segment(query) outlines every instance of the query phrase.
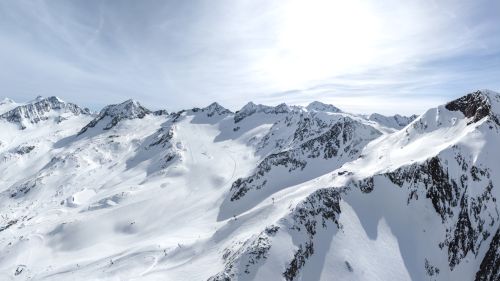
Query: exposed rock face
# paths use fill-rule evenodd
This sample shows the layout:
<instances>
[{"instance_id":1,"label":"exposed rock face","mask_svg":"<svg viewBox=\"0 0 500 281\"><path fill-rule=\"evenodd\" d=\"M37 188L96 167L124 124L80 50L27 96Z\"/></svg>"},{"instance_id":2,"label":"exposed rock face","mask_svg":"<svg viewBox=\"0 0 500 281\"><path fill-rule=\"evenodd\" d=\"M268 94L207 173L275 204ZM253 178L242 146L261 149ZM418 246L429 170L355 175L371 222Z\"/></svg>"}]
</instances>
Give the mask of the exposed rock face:
<instances>
[{"instance_id":1,"label":"exposed rock face","mask_svg":"<svg viewBox=\"0 0 500 281\"><path fill-rule=\"evenodd\" d=\"M39 186L42 180L41 176L36 178L28 180L10 188L6 191L6 192L10 194L9 196L12 198L20 198L27 194Z\"/></svg>"},{"instance_id":2,"label":"exposed rock face","mask_svg":"<svg viewBox=\"0 0 500 281\"><path fill-rule=\"evenodd\" d=\"M223 271L209 278L208 281L217 281L236 280L246 275L247 276L254 275L256 269L260 265L267 259L268 253L271 247L271 240L280 227L270 226L258 235L247 239L243 244L238 244L233 248L228 248L224 250L223 259L225 263L225 266Z\"/></svg>"},{"instance_id":3,"label":"exposed rock face","mask_svg":"<svg viewBox=\"0 0 500 281\"><path fill-rule=\"evenodd\" d=\"M496 232L491 241L488 250L485 255L481 263L479 271L476 273L475 280L478 281L493 281L500 280L500 227Z\"/></svg>"},{"instance_id":4,"label":"exposed rock face","mask_svg":"<svg viewBox=\"0 0 500 281\"><path fill-rule=\"evenodd\" d=\"M315 237L318 232L331 227L338 229L342 227L337 220L341 212L340 205L341 195L345 189L323 188L313 193L301 202L292 210L291 214L281 220L281 226L273 225L268 227L262 232L258 236L250 238L235 250L226 249L223 256L225 267L223 271L212 277L207 281L239 280L243 275L250 276L255 273L256 269L267 259L270 248L272 247L273 239L280 231L289 231L293 233L298 243L292 259L287 263L286 268L282 275L287 281L295 280L299 275L301 270L315 252L316 247L321 247L321 245L315 245Z\"/></svg>"},{"instance_id":5,"label":"exposed rock face","mask_svg":"<svg viewBox=\"0 0 500 281\"><path fill-rule=\"evenodd\" d=\"M172 143L172 139L174 138L175 134L172 121L168 121L149 138L145 146L145 150L153 150L157 151L157 155L161 155L162 159L160 165L160 169L165 169L171 162L173 160L181 156L179 152L177 147Z\"/></svg>"},{"instance_id":6,"label":"exposed rock face","mask_svg":"<svg viewBox=\"0 0 500 281\"><path fill-rule=\"evenodd\" d=\"M11 227L17 223L17 220L10 220L6 222L5 225L0 226L0 232L4 231Z\"/></svg>"},{"instance_id":7,"label":"exposed rock face","mask_svg":"<svg viewBox=\"0 0 500 281\"><path fill-rule=\"evenodd\" d=\"M320 134L328 129L328 128L334 124L325 121L319 118L315 118L314 116L305 115L300 115L300 119L297 123L297 127L294 133L293 132L293 137L292 144L296 143L300 143ZM288 120L285 121L286 126L292 126L291 120L287 123Z\"/></svg>"},{"instance_id":8,"label":"exposed rock face","mask_svg":"<svg viewBox=\"0 0 500 281\"><path fill-rule=\"evenodd\" d=\"M317 137L307 140L295 148L271 154L265 158L258 166L255 173L251 177L236 179L231 188L231 201L238 200L251 190L258 190L263 188L267 182L266 175L272 170L281 167L286 168L290 174L296 170L301 171L311 162L316 158L325 159L334 159L338 162L338 166L350 160L353 160L358 157L362 149L367 142L374 139L381 134L374 129L359 123L349 118L342 118L325 132ZM295 132L305 133L300 128ZM305 138L295 135L294 138L299 139Z\"/></svg>"},{"instance_id":9,"label":"exposed rock face","mask_svg":"<svg viewBox=\"0 0 500 281\"><path fill-rule=\"evenodd\" d=\"M257 148L259 153L279 152L299 147L304 142L319 136L327 131L337 123L342 121L344 117L340 115L331 116L327 114L315 112L305 112L301 110L293 111L276 121L271 128L259 142Z\"/></svg>"},{"instance_id":10,"label":"exposed rock face","mask_svg":"<svg viewBox=\"0 0 500 281\"><path fill-rule=\"evenodd\" d=\"M128 119L140 119L144 118L147 114L151 114L150 110L142 106L139 102L132 100L128 100L120 104L106 106L91 122L81 129L78 135L82 134L91 128L95 127L98 123L103 122L108 122L105 124L103 124L103 130L108 130L112 128L118 124L121 120Z\"/></svg>"},{"instance_id":11,"label":"exposed rock face","mask_svg":"<svg viewBox=\"0 0 500 281\"><path fill-rule=\"evenodd\" d=\"M391 181L401 187L407 187L409 192L407 202L423 197L430 200L436 212L441 218L444 225L451 225L446 231L446 239L440 244L440 248L447 247L449 266L452 271L469 253L477 255L482 244L490 235L488 228L498 223L500 219L496 204L496 200L492 193L493 185L491 181L491 176L488 169L482 169L475 166L471 167L462 160L466 158L457 151L456 156L457 166L463 170L460 176L452 176L447 172L450 164L443 164L439 157L435 157L421 164L416 164L385 174ZM470 192L471 187L470 178L474 182L475 190Z\"/></svg>"},{"instance_id":12,"label":"exposed rock face","mask_svg":"<svg viewBox=\"0 0 500 281\"><path fill-rule=\"evenodd\" d=\"M425 197L430 199L434 208L444 222L448 217L453 215L452 208L457 206L460 194L458 185L455 180L450 178L447 172L442 166L439 158L435 157L420 165L416 164L406 168L402 168L387 174L387 177L394 183L402 187L405 183L407 184L413 181L423 184L426 191L425 193ZM412 197L417 193L417 189L412 189L408 202L414 198L419 198L417 197Z\"/></svg>"},{"instance_id":13,"label":"exposed rock face","mask_svg":"<svg viewBox=\"0 0 500 281\"><path fill-rule=\"evenodd\" d=\"M16 150L16 153L20 155L28 154L29 153L35 149L35 146L31 145L27 145L23 146L19 146Z\"/></svg>"},{"instance_id":14,"label":"exposed rock face","mask_svg":"<svg viewBox=\"0 0 500 281\"><path fill-rule=\"evenodd\" d=\"M341 199L342 190L338 190L331 188L326 188L316 191L310 195L294 209L291 215L292 223L290 227L293 231L297 232L297 236L302 236L302 243L298 244L298 249L295 251L293 259L289 262L283 275L287 281L291 281L295 280L303 266L305 265L310 256L314 254L315 250L314 238L320 227L325 228L333 225L337 228L342 228L338 221L338 217L341 212L339 203Z\"/></svg>"},{"instance_id":15,"label":"exposed rock face","mask_svg":"<svg viewBox=\"0 0 500 281\"><path fill-rule=\"evenodd\" d=\"M163 109L159 109L161 110L157 110L153 112L153 115L158 116L164 116L168 115L168 111Z\"/></svg>"},{"instance_id":16,"label":"exposed rock face","mask_svg":"<svg viewBox=\"0 0 500 281\"><path fill-rule=\"evenodd\" d=\"M252 102L249 102L238 111L235 113L234 120L236 124L245 118L255 113L259 110L263 110L264 108L263 106L261 106L257 105ZM271 107L265 107L266 108L264 109L269 109Z\"/></svg>"},{"instance_id":17,"label":"exposed rock face","mask_svg":"<svg viewBox=\"0 0 500 281\"><path fill-rule=\"evenodd\" d=\"M493 95L489 95L489 93L484 91L477 91L467 95L450 102L445 105L445 108L451 111L460 111L468 118L472 118L471 122L477 122L485 117L490 116L496 124L500 125L500 122L497 115L498 114L492 113L492 103L491 99L495 99L498 104L498 96Z\"/></svg>"},{"instance_id":18,"label":"exposed rock face","mask_svg":"<svg viewBox=\"0 0 500 281\"><path fill-rule=\"evenodd\" d=\"M173 129L171 126L167 126L160 128L153 137L152 141L149 145L149 147L158 146L166 147L171 145L170 141L173 137L174 134Z\"/></svg>"},{"instance_id":19,"label":"exposed rock face","mask_svg":"<svg viewBox=\"0 0 500 281\"><path fill-rule=\"evenodd\" d=\"M90 111L87 109L83 109L76 105L71 103L67 103L54 96L51 97L38 99L32 103L29 103L25 105L19 106L11 110L0 115L0 118L13 123L19 124L21 129L25 129L28 124L35 124L45 120L48 120L51 112L57 111L59 114L64 113L69 113L75 115L89 115Z\"/></svg>"}]
</instances>

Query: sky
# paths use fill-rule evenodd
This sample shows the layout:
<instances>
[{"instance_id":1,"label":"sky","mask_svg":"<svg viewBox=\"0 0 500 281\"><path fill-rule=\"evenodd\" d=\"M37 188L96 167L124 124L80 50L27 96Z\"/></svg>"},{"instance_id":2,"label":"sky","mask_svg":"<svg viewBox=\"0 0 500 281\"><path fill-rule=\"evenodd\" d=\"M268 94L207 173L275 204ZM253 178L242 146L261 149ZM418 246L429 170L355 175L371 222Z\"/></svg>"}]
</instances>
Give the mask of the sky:
<instances>
[{"instance_id":1,"label":"sky","mask_svg":"<svg viewBox=\"0 0 500 281\"><path fill-rule=\"evenodd\" d=\"M55 95L65 100L95 109L132 98L153 109L164 108L171 110L204 106L216 101L234 111L250 101L272 105L282 103L303 105L315 100L333 104L344 110L357 113L411 114L418 113L477 89L500 90L500 1L494 0L283 0L145 0L138 1L86 0L8 0L0 2L0 97L8 97L20 102L32 99L38 95L47 96Z\"/></svg>"}]
</instances>

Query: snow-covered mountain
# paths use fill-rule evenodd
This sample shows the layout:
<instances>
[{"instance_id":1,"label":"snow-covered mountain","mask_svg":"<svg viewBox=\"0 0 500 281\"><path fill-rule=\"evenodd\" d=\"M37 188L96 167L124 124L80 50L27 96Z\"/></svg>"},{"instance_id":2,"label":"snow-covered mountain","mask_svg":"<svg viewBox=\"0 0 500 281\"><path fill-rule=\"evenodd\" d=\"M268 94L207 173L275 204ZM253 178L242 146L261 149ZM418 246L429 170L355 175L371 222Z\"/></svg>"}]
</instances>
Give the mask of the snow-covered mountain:
<instances>
[{"instance_id":1,"label":"snow-covered mountain","mask_svg":"<svg viewBox=\"0 0 500 281\"><path fill-rule=\"evenodd\" d=\"M125 119L134 119L138 118L141 119L152 112L140 105L140 103L134 100L128 100L120 104L111 105L107 106L88 124L77 134L82 134L88 130L97 126L100 125L100 129L104 130L108 130L114 127L121 121Z\"/></svg>"},{"instance_id":2,"label":"snow-covered mountain","mask_svg":"<svg viewBox=\"0 0 500 281\"><path fill-rule=\"evenodd\" d=\"M318 101L313 101L315 102L312 102L305 108L309 111L317 111L336 112L340 112L342 111L338 108L332 105L323 103Z\"/></svg>"},{"instance_id":3,"label":"snow-covered mountain","mask_svg":"<svg viewBox=\"0 0 500 281\"><path fill-rule=\"evenodd\" d=\"M2 114L7 111L8 111L14 108L19 105L15 102L15 101L9 98L4 98L4 99L0 101L0 114Z\"/></svg>"},{"instance_id":4,"label":"snow-covered mountain","mask_svg":"<svg viewBox=\"0 0 500 281\"><path fill-rule=\"evenodd\" d=\"M372 113L374 114L370 114L367 118L369 120L374 121L386 127L391 128L398 129L398 130L403 128L406 126L418 117L417 115L406 116L402 116L398 114L397 114L393 116L386 116L376 113Z\"/></svg>"},{"instance_id":5,"label":"snow-covered mountain","mask_svg":"<svg viewBox=\"0 0 500 281\"><path fill-rule=\"evenodd\" d=\"M2 108L9 108L9 110L1 114L0 118L9 122L17 124L21 129L25 129L30 125L51 119L57 122L65 121L69 116L86 115L91 115L90 111L87 109L83 109L76 105L71 103L67 103L54 96L46 98L38 97L38 98L26 104L19 105L12 108L8 107L15 104L11 99L5 99L2 103Z\"/></svg>"},{"instance_id":6,"label":"snow-covered mountain","mask_svg":"<svg viewBox=\"0 0 500 281\"><path fill-rule=\"evenodd\" d=\"M314 102L305 107L282 104L275 106L257 105L251 102L235 113L218 104L170 113L164 110L154 112L132 100L105 107L98 115L55 97L40 98L21 105L5 98L0 104L0 280L332 280L500 280L500 214L498 207L500 180L500 94L482 89L430 110L420 116L353 115L330 105Z\"/></svg>"}]
</instances>

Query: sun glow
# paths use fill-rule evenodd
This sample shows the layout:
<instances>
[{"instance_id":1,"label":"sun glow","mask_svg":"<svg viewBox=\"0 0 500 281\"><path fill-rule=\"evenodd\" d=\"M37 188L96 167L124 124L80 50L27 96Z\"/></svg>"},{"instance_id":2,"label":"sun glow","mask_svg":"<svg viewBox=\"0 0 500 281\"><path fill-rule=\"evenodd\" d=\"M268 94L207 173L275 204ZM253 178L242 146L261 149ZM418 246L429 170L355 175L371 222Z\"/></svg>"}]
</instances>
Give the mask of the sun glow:
<instances>
[{"instance_id":1,"label":"sun glow","mask_svg":"<svg viewBox=\"0 0 500 281\"><path fill-rule=\"evenodd\" d=\"M304 1L296 0L288 3L284 10L284 14L278 34L277 49L272 55L268 56L265 63L270 78L279 85L288 85L292 82L299 85L312 80L320 80L324 78L351 71L368 64L377 57L376 46L381 36L380 22L367 2L360 0L344 1L336 0L332 1L324 0Z\"/></svg>"}]
</instances>

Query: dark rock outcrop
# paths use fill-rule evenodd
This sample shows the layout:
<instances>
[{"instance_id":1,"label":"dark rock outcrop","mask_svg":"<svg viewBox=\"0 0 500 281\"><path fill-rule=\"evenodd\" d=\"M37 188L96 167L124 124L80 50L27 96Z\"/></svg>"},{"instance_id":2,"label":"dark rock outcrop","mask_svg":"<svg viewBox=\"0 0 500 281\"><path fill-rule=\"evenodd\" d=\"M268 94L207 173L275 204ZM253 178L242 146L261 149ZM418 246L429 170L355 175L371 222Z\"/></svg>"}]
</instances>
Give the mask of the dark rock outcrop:
<instances>
[{"instance_id":1,"label":"dark rock outcrop","mask_svg":"<svg viewBox=\"0 0 500 281\"><path fill-rule=\"evenodd\" d=\"M318 227L327 228L328 222L332 222L338 228L342 228L338 221L338 217L341 213L340 204L342 190L338 190L334 188L324 188L315 192L310 195L294 209L291 216L292 221L291 229L296 231L301 235L305 235L304 242L298 245L298 249L295 251L293 259L289 262L283 275L287 281L293 281L299 275L300 271L306 263L310 256L314 254L315 250L314 238L318 230Z\"/></svg>"},{"instance_id":2,"label":"dark rock outcrop","mask_svg":"<svg viewBox=\"0 0 500 281\"><path fill-rule=\"evenodd\" d=\"M466 118L472 118L471 123L474 123L490 115L495 122L500 125L497 115L492 115L491 109L491 104L490 97L486 94L481 91L477 91L466 95L448 103L445 106L445 108L451 111L459 111L463 113Z\"/></svg>"},{"instance_id":3,"label":"dark rock outcrop","mask_svg":"<svg viewBox=\"0 0 500 281\"><path fill-rule=\"evenodd\" d=\"M479 271L476 273L475 280L478 281L495 281L500 280L500 227L496 232L490 243L488 250L485 255L481 263Z\"/></svg>"}]
</instances>

